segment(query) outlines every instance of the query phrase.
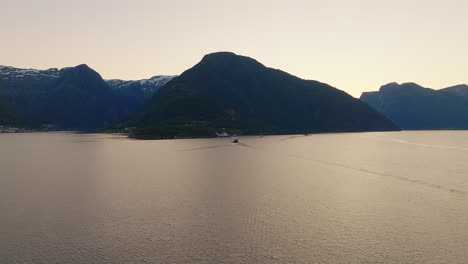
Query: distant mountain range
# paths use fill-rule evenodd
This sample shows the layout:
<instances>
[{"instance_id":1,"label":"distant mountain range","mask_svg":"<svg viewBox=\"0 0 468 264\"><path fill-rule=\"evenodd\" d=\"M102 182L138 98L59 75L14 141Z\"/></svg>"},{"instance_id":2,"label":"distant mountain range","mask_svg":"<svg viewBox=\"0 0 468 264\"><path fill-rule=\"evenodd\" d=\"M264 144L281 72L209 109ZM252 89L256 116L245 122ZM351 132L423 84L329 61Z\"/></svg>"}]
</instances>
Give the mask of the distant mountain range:
<instances>
[{"instance_id":1,"label":"distant mountain range","mask_svg":"<svg viewBox=\"0 0 468 264\"><path fill-rule=\"evenodd\" d=\"M54 69L44 70L20 69L9 67L0 67L0 97L22 115L37 124L51 124L64 129L73 129L84 130L101 128L119 120L125 116L128 112L99 74L86 65L80 65L75 67L64 68L60 70Z\"/></svg>"},{"instance_id":2,"label":"distant mountain range","mask_svg":"<svg viewBox=\"0 0 468 264\"><path fill-rule=\"evenodd\" d=\"M381 87L378 92L369 92L363 93L360 99L393 121L403 129L414 130L468 129L468 85L459 85L439 90L426 88L414 83L405 83L403 84L391 83Z\"/></svg>"},{"instance_id":3,"label":"distant mountain range","mask_svg":"<svg viewBox=\"0 0 468 264\"><path fill-rule=\"evenodd\" d=\"M137 126L133 136L141 138L164 138L194 136L214 136L216 131L226 130L232 133L257 134L337 132L354 131L375 131L400 130L396 125L364 103L337 89L323 83L301 79L279 70L266 67L252 58L240 56L227 52L208 54L197 65L170 81L164 86L136 112L117 127Z\"/></svg>"},{"instance_id":4,"label":"distant mountain range","mask_svg":"<svg viewBox=\"0 0 468 264\"><path fill-rule=\"evenodd\" d=\"M168 82L176 76L154 76L153 78L134 81L127 81L115 79L110 80L106 80L107 83L114 92L114 93L120 100L126 104L127 109L131 112L135 111L139 107L147 100L153 96L158 90Z\"/></svg>"},{"instance_id":5,"label":"distant mountain range","mask_svg":"<svg viewBox=\"0 0 468 264\"><path fill-rule=\"evenodd\" d=\"M459 85L439 90L426 88L414 83L392 83L382 86L379 91L363 93L359 101L344 92L323 83L301 79L279 70L268 68L253 59L226 52L208 54L196 65L179 76L155 76L149 79L132 81L116 80L103 80L101 76L86 65L59 69L37 70L0 66L0 126L37 127L44 125L58 129L83 130L98 130L110 127L118 131L136 128L133 136L151 138L195 136L211 136L224 131L233 133L254 134L303 133L357 131L377 131L405 129L414 130L449 129L468 129L468 85Z\"/></svg>"},{"instance_id":6,"label":"distant mountain range","mask_svg":"<svg viewBox=\"0 0 468 264\"><path fill-rule=\"evenodd\" d=\"M158 76L147 80L133 81L110 80L105 82L99 74L86 65L81 65L74 67L70 67L59 70L54 68L46 70L22 69L0 65L0 98L10 106L11 111L15 111L37 125L48 124L60 129L94 130L104 128L122 119L135 110L146 100L150 97L163 85L173 77L169 76Z\"/></svg>"}]
</instances>

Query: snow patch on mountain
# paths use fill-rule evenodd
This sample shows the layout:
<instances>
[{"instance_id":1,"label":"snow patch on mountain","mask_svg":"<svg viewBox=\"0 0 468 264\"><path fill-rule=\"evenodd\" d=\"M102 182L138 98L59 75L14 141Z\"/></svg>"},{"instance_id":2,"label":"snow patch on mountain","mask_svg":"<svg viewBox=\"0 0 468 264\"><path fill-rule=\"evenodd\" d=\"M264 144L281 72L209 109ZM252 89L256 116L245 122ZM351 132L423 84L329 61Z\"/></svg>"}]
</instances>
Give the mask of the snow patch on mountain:
<instances>
[{"instance_id":1,"label":"snow patch on mountain","mask_svg":"<svg viewBox=\"0 0 468 264\"><path fill-rule=\"evenodd\" d=\"M152 94L171 80L177 76L168 76L162 75L160 76L155 76L151 78L147 79L137 80L132 81L132 80L129 81L116 79L106 80L109 86L113 89L119 90L124 89L140 89L145 92Z\"/></svg>"},{"instance_id":2,"label":"snow patch on mountain","mask_svg":"<svg viewBox=\"0 0 468 264\"><path fill-rule=\"evenodd\" d=\"M6 80L10 80L33 79L56 78L60 77L59 76L59 70L55 68L47 69L48 70L27 69L23 69L7 66L1 66L0 64L0 78Z\"/></svg>"}]
</instances>

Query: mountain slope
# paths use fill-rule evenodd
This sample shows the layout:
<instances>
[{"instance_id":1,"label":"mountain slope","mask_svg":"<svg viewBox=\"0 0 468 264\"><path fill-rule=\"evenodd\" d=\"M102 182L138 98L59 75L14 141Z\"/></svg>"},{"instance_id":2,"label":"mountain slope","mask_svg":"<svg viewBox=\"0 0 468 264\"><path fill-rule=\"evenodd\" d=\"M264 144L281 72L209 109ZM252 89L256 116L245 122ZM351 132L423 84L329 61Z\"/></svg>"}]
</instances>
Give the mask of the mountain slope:
<instances>
[{"instance_id":1,"label":"mountain slope","mask_svg":"<svg viewBox=\"0 0 468 264\"><path fill-rule=\"evenodd\" d=\"M468 129L468 85L460 85L439 90L425 88L414 83L405 83L400 85L396 83L391 83L381 87L378 92L366 92L361 95L361 100L369 105L392 120L403 129L415 130L448 129Z\"/></svg>"},{"instance_id":2,"label":"mountain slope","mask_svg":"<svg viewBox=\"0 0 468 264\"><path fill-rule=\"evenodd\" d=\"M0 99L0 126L22 127L24 127L28 125L27 123L22 117L3 102Z\"/></svg>"},{"instance_id":3,"label":"mountain slope","mask_svg":"<svg viewBox=\"0 0 468 264\"><path fill-rule=\"evenodd\" d=\"M52 124L63 129L76 129L85 130L103 128L121 119L129 112L113 93L111 89L99 74L86 65L79 66L61 69L50 69L45 71L26 69L20 69L4 66L0 67L0 98L27 118L38 124Z\"/></svg>"},{"instance_id":4,"label":"mountain slope","mask_svg":"<svg viewBox=\"0 0 468 264\"><path fill-rule=\"evenodd\" d=\"M158 95L149 100L143 107L129 118L123 125L139 127L134 135L144 137L166 137L192 135L214 135L214 131L224 128L242 133L299 133L322 132L367 131L399 130L394 124L365 104L345 93L328 85L315 81L306 81L279 70L268 68L253 59L226 52L208 54L195 66L169 82L159 90Z\"/></svg>"},{"instance_id":5,"label":"mountain slope","mask_svg":"<svg viewBox=\"0 0 468 264\"><path fill-rule=\"evenodd\" d=\"M106 80L107 83L121 102L125 104L126 108L131 112L135 111L139 107L147 100L153 96L158 90L173 78L176 76L155 76L149 79L133 81L127 81L115 79L111 80Z\"/></svg>"}]
</instances>

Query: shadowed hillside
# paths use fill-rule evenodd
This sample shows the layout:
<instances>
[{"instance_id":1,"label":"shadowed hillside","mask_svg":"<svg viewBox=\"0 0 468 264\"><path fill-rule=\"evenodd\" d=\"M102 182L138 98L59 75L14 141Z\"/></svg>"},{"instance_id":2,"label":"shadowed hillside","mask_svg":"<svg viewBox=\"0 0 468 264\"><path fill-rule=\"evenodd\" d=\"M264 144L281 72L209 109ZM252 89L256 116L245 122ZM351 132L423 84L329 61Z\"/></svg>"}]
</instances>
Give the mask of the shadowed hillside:
<instances>
[{"instance_id":1,"label":"shadowed hillside","mask_svg":"<svg viewBox=\"0 0 468 264\"><path fill-rule=\"evenodd\" d=\"M133 135L137 137L158 138L182 136L214 136L215 132L225 129L232 132L248 134L301 133L399 130L394 124L365 104L342 91L320 82L303 80L282 71L266 67L254 59L227 52L208 54L195 66L169 82L137 112L119 126L134 126L138 128Z\"/></svg>"},{"instance_id":2,"label":"shadowed hillside","mask_svg":"<svg viewBox=\"0 0 468 264\"><path fill-rule=\"evenodd\" d=\"M447 129L468 129L468 85L459 85L439 90L425 88L414 83L405 83L400 85L396 83L391 83L381 87L378 92L367 92L362 94L361 100L368 104L372 107L392 120L403 129L416 130Z\"/></svg>"}]
</instances>

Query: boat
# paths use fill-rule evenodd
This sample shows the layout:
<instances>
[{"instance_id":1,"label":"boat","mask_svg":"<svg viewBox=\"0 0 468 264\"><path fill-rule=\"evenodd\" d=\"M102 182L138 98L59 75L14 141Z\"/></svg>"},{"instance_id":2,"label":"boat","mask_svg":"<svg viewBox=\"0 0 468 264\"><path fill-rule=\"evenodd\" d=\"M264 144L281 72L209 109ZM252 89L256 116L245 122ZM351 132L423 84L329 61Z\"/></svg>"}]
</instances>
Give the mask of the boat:
<instances>
[{"instance_id":1,"label":"boat","mask_svg":"<svg viewBox=\"0 0 468 264\"><path fill-rule=\"evenodd\" d=\"M231 138L231 142L234 143L238 143L238 139L236 135L235 135Z\"/></svg>"}]
</instances>

